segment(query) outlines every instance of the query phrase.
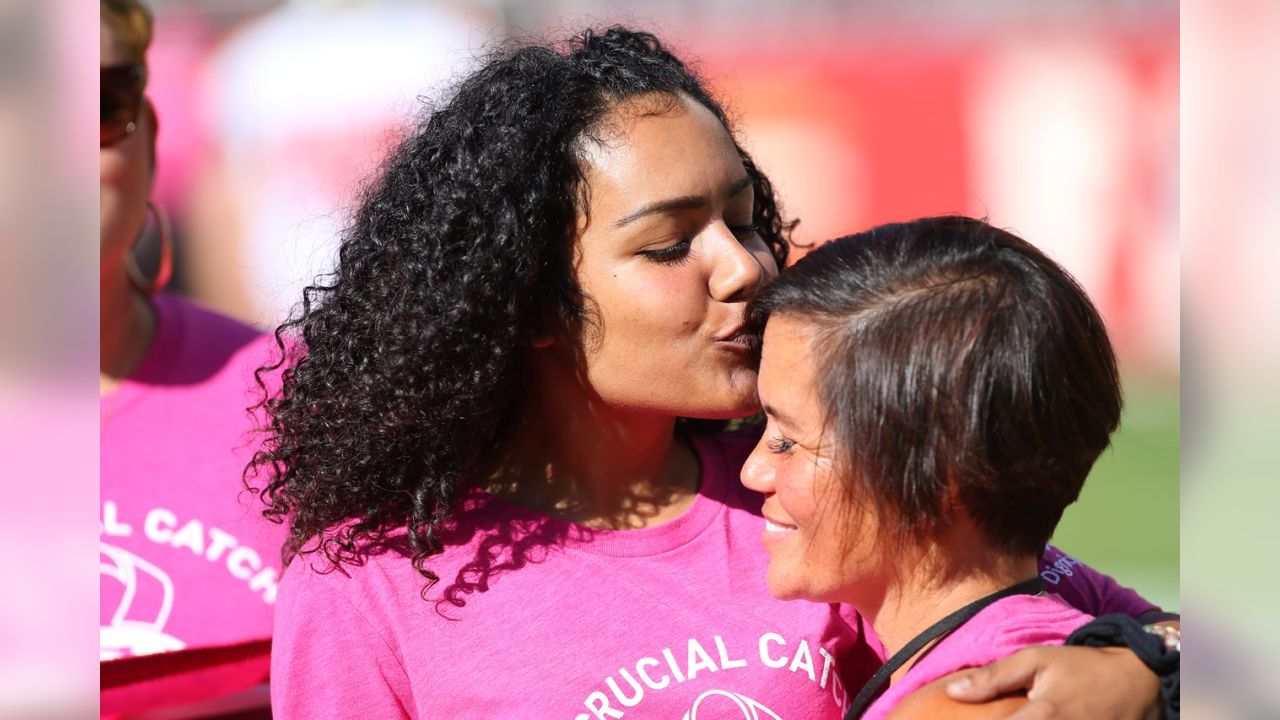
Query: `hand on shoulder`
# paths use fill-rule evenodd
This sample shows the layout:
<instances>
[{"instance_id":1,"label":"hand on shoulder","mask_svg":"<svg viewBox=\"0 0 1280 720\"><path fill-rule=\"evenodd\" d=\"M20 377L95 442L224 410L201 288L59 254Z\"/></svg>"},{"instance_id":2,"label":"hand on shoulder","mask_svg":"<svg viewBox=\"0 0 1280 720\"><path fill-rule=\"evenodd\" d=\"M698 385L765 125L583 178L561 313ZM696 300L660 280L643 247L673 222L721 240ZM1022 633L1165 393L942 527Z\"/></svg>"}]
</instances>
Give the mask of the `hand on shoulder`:
<instances>
[{"instance_id":1,"label":"hand on shoulder","mask_svg":"<svg viewBox=\"0 0 1280 720\"><path fill-rule=\"evenodd\" d=\"M910 694L894 707L888 715L888 720L903 720L931 718L953 718L959 720L983 720L1007 717L1027 704L1026 693L1019 692L1001 696L985 702L975 703L960 702L951 698L946 691L947 684L963 675L967 671L960 671L946 676Z\"/></svg>"}]
</instances>

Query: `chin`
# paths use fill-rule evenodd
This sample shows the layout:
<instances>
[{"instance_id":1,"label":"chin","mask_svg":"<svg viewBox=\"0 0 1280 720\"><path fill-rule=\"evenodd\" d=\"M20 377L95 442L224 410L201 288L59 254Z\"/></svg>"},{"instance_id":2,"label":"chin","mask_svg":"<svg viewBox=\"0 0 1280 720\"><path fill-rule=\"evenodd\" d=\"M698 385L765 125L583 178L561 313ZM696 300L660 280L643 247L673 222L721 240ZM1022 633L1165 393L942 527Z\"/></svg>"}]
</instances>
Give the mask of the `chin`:
<instances>
[{"instance_id":1,"label":"chin","mask_svg":"<svg viewBox=\"0 0 1280 720\"><path fill-rule=\"evenodd\" d=\"M739 409L719 411L711 411L687 413L681 413L680 416L692 419L725 421L750 417L758 411L758 407L744 410Z\"/></svg>"},{"instance_id":2,"label":"chin","mask_svg":"<svg viewBox=\"0 0 1280 720\"><path fill-rule=\"evenodd\" d=\"M815 577L808 573L800 575L768 571L766 575L766 584L770 594L779 600L802 600L821 603L836 603L847 602L846 593L841 591L841 586L829 578Z\"/></svg>"},{"instance_id":3,"label":"chin","mask_svg":"<svg viewBox=\"0 0 1280 720\"><path fill-rule=\"evenodd\" d=\"M757 390L757 374L753 371L741 373L740 377L735 377L734 380L726 390L724 397L726 401L724 414L716 419L730 419L750 416L760 412L760 403Z\"/></svg>"},{"instance_id":4,"label":"chin","mask_svg":"<svg viewBox=\"0 0 1280 720\"><path fill-rule=\"evenodd\" d=\"M683 411L679 413L680 417L703 420L730 420L752 416L759 411L759 406L753 403L747 406L736 406L732 408L718 409L708 409L693 411Z\"/></svg>"},{"instance_id":5,"label":"chin","mask_svg":"<svg viewBox=\"0 0 1280 720\"><path fill-rule=\"evenodd\" d=\"M805 599L808 597L803 592L801 587L788 579L782 578L775 579L771 574L767 579L766 583L769 593L776 598L782 600L790 600Z\"/></svg>"},{"instance_id":6,"label":"chin","mask_svg":"<svg viewBox=\"0 0 1280 720\"><path fill-rule=\"evenodd\" d=\"M759 413L760 407L755 387L753 374L751 383L745 388L736 383L727 387L711 396L700 394L696 398L696 402L691 402L695 397L692 393L686 397L686 402L682 403L683 407L675 409L675 415L682 417L710 420L728 420L747 417Z\"/></svg>"}]
</instances>

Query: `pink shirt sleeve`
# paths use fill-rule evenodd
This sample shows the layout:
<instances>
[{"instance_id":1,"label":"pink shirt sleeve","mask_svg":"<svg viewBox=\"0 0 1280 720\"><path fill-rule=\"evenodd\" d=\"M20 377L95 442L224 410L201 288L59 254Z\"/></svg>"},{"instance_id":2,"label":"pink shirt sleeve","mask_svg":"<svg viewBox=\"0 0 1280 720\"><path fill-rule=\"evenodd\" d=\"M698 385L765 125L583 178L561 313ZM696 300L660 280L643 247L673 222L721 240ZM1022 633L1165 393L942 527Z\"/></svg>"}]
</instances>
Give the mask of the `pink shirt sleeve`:
<instances>
[{"instance_id":1,"label":"pink shirt sleeve","mask_svg":"<svg viewBox=\"0 0 1280 720\"><path fill-rule=\"evenodd\" d=\"M1142 597L1135 591L1119 584L1112 578L1095 570L1051 545L1047 545L1040 562L1040 575L1047 591L1058 595L1075 608L1090 615L1099 616L1116 613L1136 618L1148 612L1161 612L1160 608Z\"/></svg>"},{"instance_id":2,"label":"pink shirt sleeve","mask_svg":"<svg viewBox=\"0 0 1280 720\"><path fill-rule=\"evenodd\" d=\"M1019 595L1001 599L984 609L941 641L897 680L871 705L863 716L863 720L883 720L897 704L918 690L939 679L959 670L987 665L1032 645L1061 645L1074 630L1088 622L1091 618L1066 604L1061 598Z\"/></svg>"},{"instance_id":3,"label":"pink shirt sleeve","mask_svg":"<svg viewBox=\"0 0 1280 720\"><path fill-rule=\"evenodd\" d=\"M297 559L286 573L278 596L271 662L271 694L273 715L280 720L356 716L370 720L400 720L411 717L407 700L412 694L402 663L378 629L333 584L346 578L338 572L333 576L320 575L307 566L308 558Z\"/></svg>"}]
</instances>

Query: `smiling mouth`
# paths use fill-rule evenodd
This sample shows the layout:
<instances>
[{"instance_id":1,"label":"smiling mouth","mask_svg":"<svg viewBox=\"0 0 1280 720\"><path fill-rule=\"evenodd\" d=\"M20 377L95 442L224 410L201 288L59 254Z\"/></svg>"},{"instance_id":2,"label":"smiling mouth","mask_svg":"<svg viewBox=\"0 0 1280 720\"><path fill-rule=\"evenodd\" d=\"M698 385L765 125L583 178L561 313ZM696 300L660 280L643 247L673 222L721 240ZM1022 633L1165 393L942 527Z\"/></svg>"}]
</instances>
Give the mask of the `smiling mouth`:
<instances>
[{"instance_id":1,"label":"smiling mouth","mask_svg":"<svg viewBox=\"0 0 1280 720\"><path fill-rule=\"evenodd\" d=\"M794 526L778 524L766 519L765 522L765 526L766 532L775 533L795 532L798 528Z\"/></svg>"}]
</instances>

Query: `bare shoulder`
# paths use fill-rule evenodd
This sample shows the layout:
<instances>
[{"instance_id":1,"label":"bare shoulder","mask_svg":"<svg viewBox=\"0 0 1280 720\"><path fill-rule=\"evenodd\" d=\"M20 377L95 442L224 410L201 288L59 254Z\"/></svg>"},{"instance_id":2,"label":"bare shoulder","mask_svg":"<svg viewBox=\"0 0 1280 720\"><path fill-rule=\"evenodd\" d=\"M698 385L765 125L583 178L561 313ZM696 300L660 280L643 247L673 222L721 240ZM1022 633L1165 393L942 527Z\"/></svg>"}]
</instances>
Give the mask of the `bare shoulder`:
<instances>
[{"instance_id":1,"label":"bare shoulder","mask_svg":"<svg viewBox=\"0 0 1280 720\"><path fill-rule=\"evenodd\" d=\"M964 720L982 720L1006 717L1022 707L1028 701L1024 693L1005 695L991 701L979 703L966 703L951 699L945 692L945 685L961 673L954 673L923 687L909 695L896 705L888 716L888 720L906 720L914 718L934 718L943 717Z\"/></svg>"}]
</instances>

